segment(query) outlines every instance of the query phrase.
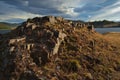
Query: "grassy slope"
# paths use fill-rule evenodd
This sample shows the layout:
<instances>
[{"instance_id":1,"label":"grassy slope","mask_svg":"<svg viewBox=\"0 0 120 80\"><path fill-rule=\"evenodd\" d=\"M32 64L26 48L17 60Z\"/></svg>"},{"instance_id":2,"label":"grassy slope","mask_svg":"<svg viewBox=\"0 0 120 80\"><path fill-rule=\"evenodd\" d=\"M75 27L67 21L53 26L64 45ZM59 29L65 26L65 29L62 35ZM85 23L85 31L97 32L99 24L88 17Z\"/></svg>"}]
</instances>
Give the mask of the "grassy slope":
<instances>
[{"instance_id":1,"label":"grassy slope","mask_svg":"<svg viewBox=\"0 0 120 80\"><path fill-rule=\"evenodd\" d=\"M104 36L108 41L111 42L112 45L113 45L116 53L115 53L118 56L120 54L120 33L117 32L110 32L110 33L106 33L106 34L104 34ZM119 69L120 65L119 63L120 63L120 60L119 59L120 57L117 58L117 57L115 57L113 56L113 58L116 58L116 60L118 60L118 62L117 63L118 65L115 65L118 66ZM114 77L118 77L120 75L120 72L115 72L113 75ZM119 80L120 78L117 79L115 80ZM118 71L120 70L118 69ZM114 53L114 52L113 52Z\"/></svg>"},{"instance_id":2,"label":"grassy slope","mask_svg":"<svg viewBox=\"0 0 120 80\"><path fill-rule=\"evenodd\" d=\"M0 23L0 29L10 29L12 28L8 25L3 23Z\"/></svg>"},{"instance_id":3,"label":"grassy slope","mask_svg":"<svg viewBox=\"0 0 120 80\"><path fill-rule=\"evenodd\" d=\"M0 29L11 29L15 28L18 24L12 24L8 23L0 22Z\"/></svg>"},{"instance_id":4,"label":"grassy slope","mask_svg":"<svg viewBox=\"0 0 120 80\"><path fill-rule=\"evenodd\" d=\"M120 49L120 33L115 32L117 33L112 32L114 33L111 32L109 33L104 34L105 37L111 42L113 42L111 43L118 47L119 51Z\"/></svg>"},{"instance_id":5,"label":"grassy slope","mask_svg":"<svg viewBox=\"0 0 120 80\"><path fill-rule=\"evenodd\" d=\"M94 80L92 79L100 80L111 79L116 80L120 79L119 74L120 76L120 72L118 71L120 63L120 53L118 48L120 47L119 45L115 45L114 43L116 42L110 42L113 41L107 38L109 37L105 37L102 35L101 34L88 32L89 31L82 29L84 30L76 30L75 32L71 33L69 33L69 35L63 44L62 46L61 44L60 52L61 56L59 58L60 60L54 65L58 64L61 65L61 69L60 73L63 74L61 77L66 76L66 77L71 79L72 80L76 80L81 78L79 77L82 77L81 80L83 79L88 80ZM44 68L48 70L48 74L47 72L48 75L50 70L51 73L53 71L54 73L54 68L49 67L47 66L51 64L49 64Z\"/></svg>"}]
</instances>

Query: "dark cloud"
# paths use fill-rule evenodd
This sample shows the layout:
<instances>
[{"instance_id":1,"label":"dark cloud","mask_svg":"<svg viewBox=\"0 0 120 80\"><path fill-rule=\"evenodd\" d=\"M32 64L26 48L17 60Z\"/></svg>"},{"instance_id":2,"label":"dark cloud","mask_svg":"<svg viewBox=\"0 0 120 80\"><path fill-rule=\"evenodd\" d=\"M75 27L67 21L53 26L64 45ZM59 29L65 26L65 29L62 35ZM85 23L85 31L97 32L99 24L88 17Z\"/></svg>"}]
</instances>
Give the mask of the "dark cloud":
<instances>
[{"instance_id":1,"label":"dark cloud","mask_svg":"<svg viewBox=\"0 0 120 80\"><path fill-rule=\"evenodd\" d=\"M5 12L0 12L0 15L3 15L4 13Z\"/></svg>"},{"instance_id":2,"label":"dark cloud","mask_svg":"<svg viewBox=\"0 0 120 80\"><path fill-rule=\"evenodd\" d=\"M85 6L81 8L75 8L74 11L77 12L84 12L82 11L91 12L96 11L102 9L102 7L98 5L87 5L89 6Z\"/></svg>"},{"instance_id":3,"label":"dark cloud","mask_svg":"<svg viewBox=\"0 0 120 80\"><path fill-rule=\"evenodd\" d=\"M45 14L43 15L48 14L61 14L65 12L63 11L61 11L61 6L63 8L68 7L66 8L74 7L74 5L69 5L64 2L66 1L58 0L46 0L48 1L44 0L15 0L11 1L9 0L5 0L7 1L3 1L6 2L8 4L16 6L18 9L33 13L38 14ZM74 2L72 0L70 1Z\"/></svg>"}]
</instances>

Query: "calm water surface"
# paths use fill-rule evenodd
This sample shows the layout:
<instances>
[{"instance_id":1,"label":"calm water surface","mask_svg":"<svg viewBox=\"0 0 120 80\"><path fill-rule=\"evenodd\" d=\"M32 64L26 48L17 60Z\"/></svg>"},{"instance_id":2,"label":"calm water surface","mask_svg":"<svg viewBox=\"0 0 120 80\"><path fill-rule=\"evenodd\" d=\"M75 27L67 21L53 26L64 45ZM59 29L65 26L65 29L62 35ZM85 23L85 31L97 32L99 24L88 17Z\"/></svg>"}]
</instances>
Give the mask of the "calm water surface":
<instances>
[{"instance_id":1,"label":"calm water surface","mask_svg":"<svg viewBox=\"0 0 120 80\"><path fill-rule=\"evenodd\" d=\"M96 31L101 33L112 32L120 32L120 28L95 28Z\"/></svg>"},{"instance_id":2,"label":"calm water surface","mask_svg":"<svg viewBox=\"0 0 120 80\"><path fill-rule=\"evenodd\" d=\"M12 30L0 30L0 34L4 34L10 32Z\"/></svg>"}]
</instances>

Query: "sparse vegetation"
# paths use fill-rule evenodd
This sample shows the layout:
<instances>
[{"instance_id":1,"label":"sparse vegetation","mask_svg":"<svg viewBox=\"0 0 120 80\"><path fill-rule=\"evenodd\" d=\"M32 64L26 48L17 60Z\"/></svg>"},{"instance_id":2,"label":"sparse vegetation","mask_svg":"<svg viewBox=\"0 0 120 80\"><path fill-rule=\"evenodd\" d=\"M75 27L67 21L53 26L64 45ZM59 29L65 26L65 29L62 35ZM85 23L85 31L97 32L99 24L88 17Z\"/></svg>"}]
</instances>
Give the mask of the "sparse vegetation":
<instances>
[{"instance_id":1,"label":"sparse vegetation","mask_svg":"<svg viewBox=\"0 0 120 80\"><path fill-rule=\"evenodd\" d=\"M8 30L16 28L19 24L11 24L13 23L9 24L11 23L0 22L0 29L8 29Z\"/></svg>"}]
</instances>

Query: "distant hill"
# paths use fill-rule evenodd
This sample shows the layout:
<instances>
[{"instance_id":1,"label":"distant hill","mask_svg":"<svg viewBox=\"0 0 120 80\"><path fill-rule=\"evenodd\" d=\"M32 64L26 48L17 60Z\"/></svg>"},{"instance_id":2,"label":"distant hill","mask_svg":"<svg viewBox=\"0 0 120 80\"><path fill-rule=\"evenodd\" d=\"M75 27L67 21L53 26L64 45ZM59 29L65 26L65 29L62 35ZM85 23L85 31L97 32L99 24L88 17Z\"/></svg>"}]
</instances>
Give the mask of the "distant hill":
<instances>
[{"instance_id":1,"label":"distant hill","mask_svg":"<svg viewBox=\"0 0 120 80\"><path fill-rule=\"evenodd\" d=\"M89 23L90 25L94 25L95 28L105 28L116 27L120 27L120 22L109 21L107 20L100 21L86 22L79 20L69 20L67 21L72 21L74 23L80 23L84 24L82 23L87 24ZM0 22L0 29L12 29L18 26L19 25L21 24L19 23L10 23L4 22Z\"/></svg>"},{"instance_id":2,"label":"distant hill","mask_svg":"<svg viewBox=\"0 0 120 80\"><path fill-rule=\"evenodd\" d=\"M120 27L120 22L109 21L107 20L102 20L104 21L99 21L89 22L90 24L95 26L95 27L99 28L104 27L102 28L115 27Z\"/></svg>"},{"instance_id":3,"label":"distant hill","mask_svg":"<svg viewBox=\"0 0 120 80\"><path fill-rule=\"evenodd\" d=\"M117 27L120 27L120 22L109 21L107 20L99 21L87 22L79 20L69 20L72 21L74 23L78 23L87 24L94 25L95 28L106 28L115 27L113 28Z\"/></svg>"},{"instance_id":4,"label":"distant hill","mask_svg":"<svg viewBox=\"0 0 120 80\"><path fill-rule=\"evenodd\" d=\"M20 23L16 24L18 23L12 23L0 22L0 29L12 29L18 26L19 24Z\"/></svg>"}]
</instances>

